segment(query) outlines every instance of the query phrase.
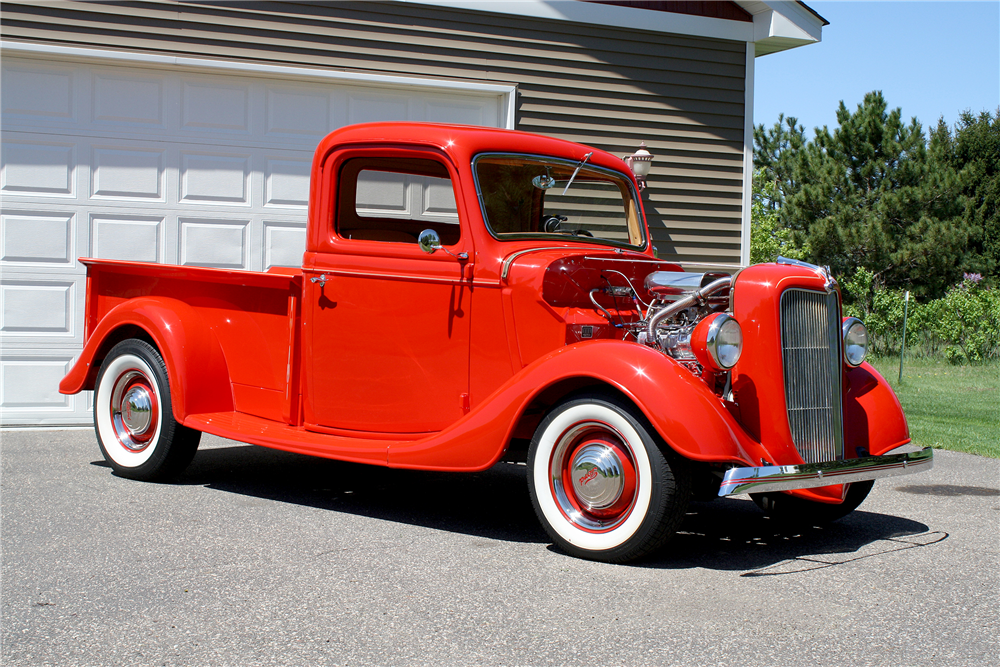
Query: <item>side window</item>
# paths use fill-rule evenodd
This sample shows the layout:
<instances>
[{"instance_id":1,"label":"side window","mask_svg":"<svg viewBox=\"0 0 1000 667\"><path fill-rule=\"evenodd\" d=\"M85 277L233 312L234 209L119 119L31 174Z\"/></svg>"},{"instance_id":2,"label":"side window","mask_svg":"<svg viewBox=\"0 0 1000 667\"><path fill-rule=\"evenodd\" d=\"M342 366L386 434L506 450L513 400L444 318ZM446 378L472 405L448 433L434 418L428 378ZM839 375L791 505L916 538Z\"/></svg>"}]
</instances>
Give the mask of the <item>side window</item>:
<instances>
[{"instance_id":1,"label":"side window","mask_svg":"<svg viewBox=\"0 0 1000 667\"><path fill-rule=\"evenodd\" d=\"M454 189L446 168L434 160L422 159L356 158L346 162L341 169L338 207L337 232L342 238L349 239L415 244L420 231L431 228L437 231L444 245L455 245L461 235Z\"/></svg>"}]
</instances>

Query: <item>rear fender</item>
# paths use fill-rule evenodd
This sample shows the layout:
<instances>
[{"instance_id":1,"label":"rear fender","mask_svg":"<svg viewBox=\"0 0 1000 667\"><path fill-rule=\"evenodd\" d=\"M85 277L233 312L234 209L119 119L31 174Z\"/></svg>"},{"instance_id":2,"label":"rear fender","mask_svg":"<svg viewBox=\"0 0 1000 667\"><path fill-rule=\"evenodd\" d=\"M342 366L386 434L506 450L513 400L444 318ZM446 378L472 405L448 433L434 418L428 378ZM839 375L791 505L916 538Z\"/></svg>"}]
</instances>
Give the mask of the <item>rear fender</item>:
<instances>
[{"instance_id":1,"label":"rear fender","mask_svg":"<svg viewBox=\"0 0 1000 667\"><path fill-rule=\"evenodd\" d=\"M159 297L139 297L120 304L107 313L90 336L78 360L60 384L59 393L73 394L94 388L100 364L113 345L128 336L121 336L122 331L137 328L147 333L160 352L167 367L174 417L183 424L186 415L208 412L228 412L234 409L233 395L227 364L218 340L193 307L179 300Z\"/></svg>"}]
</instances>

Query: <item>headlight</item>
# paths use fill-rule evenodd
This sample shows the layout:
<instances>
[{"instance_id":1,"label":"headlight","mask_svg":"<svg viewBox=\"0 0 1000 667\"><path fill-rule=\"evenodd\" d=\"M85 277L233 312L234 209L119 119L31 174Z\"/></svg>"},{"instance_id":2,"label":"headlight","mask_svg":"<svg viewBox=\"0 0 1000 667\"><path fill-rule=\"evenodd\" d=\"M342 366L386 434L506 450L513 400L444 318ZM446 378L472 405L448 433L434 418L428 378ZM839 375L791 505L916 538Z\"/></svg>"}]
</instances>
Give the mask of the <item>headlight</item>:
<instances>
[{"instance_id":1,"label":"headlight","mask_svg":"<svg viewBox=\"0 0 1000 667\"><path fill-rule=\"evenodd\" d=\"M866 355L868 343L868 337L866 327L859 319L853 317L849 317L844 319L842 326L844 349L844 357L847 364L853 367L859 366L864 360Z\"/></svg>"},{"instance_id":2,"label":"headlight","mask_svg":"<svg viewBox=\"0 0 1000 667\"><path fill-rule=\"evenodd\" d=\"M732 317L723 313L716 313L699 322L692 336L691 344L696 356L701 364L717 370L729 370L737 363L741 355L743 339L740 324Z\"/></svg>"}]
</instances>

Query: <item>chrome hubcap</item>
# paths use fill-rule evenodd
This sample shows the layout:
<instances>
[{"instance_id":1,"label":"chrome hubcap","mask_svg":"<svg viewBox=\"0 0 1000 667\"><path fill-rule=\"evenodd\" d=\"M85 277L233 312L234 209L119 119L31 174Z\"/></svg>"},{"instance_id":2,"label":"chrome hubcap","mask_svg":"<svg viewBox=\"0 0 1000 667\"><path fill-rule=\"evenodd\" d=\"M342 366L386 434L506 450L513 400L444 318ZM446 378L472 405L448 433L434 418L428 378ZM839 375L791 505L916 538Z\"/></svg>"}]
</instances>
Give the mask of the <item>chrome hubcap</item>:
<instances>
[{"instance_id":1,"label":"chrome hubcap","mask_svg":"<svg viewBox=\"0 0 1000 667\"><path fill-rule=\"evenodd\" d=\"M110 401L112 424L119 443L130 451L141 451L149 445L156 432L159 408L155 391L149 379L139 370L130 370L121 374L115 384Z\"/></svg>"},{"instance_id":2,"label":"chrome hubcap","mask_svg":"<svg viewBox=\"0 0 1000 667\"><path fill-rule=\"evenodd\" d=\"M142 386L134 386L128 390L123 398L121 411L123 423L133 435L141 435L147 431L152 421L152 402L148 390Z\"/></svg>"},{"instance_id":3,"label":"chrome hubcap","mask_svg":"<svg viewBox=\"0 0 1000 667\"><path fill-rule=\"evenodd\" d=\"M605 509L613 505L621 496L624 484L621 461L615 451L602 443L591 443L580 448L574 457L571 467L571 473L573 492L587 510Z\"/></svg>"}]
</instances>

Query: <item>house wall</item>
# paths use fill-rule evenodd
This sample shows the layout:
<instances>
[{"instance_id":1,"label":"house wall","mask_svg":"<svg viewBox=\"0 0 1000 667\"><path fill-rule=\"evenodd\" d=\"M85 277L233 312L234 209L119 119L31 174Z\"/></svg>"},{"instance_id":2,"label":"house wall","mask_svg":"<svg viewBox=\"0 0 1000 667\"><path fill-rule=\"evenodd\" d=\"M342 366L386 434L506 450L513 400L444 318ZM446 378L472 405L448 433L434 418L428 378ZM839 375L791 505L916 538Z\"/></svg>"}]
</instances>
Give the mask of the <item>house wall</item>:
<instances>
[{"instance_id":1,"label":"house wall","mask_svg":"<svg viewBox=\"0 0 1000 667\"><path fill-rule=\"evenodd\" d=\"M578 141L622 155L631 154L642 140L656 157L643 199L659 256L685 262L739 264L743 194L746 43L541 20L407 3L295 2L202 3L154 0L125 3L3 2L0 31L4 39L67 46L341 70L350 72L517 85L515 128Z\"/></svg>"}]
</instances>

